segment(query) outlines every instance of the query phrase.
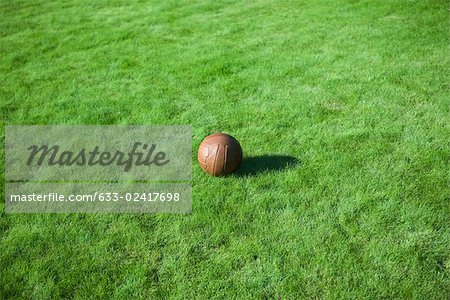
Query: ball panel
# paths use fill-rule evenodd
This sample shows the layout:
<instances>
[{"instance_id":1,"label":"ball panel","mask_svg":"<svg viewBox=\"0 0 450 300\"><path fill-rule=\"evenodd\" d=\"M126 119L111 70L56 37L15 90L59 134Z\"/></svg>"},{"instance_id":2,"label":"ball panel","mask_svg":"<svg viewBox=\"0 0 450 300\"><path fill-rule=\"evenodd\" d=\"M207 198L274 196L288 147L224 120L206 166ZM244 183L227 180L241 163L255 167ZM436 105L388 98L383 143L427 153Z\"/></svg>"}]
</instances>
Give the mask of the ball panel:
<instances>
[{"instance_id":1,"label":"ball panel","mask_svg":"<svg viewBox=\"0 0 450 300\"><path fill-rule=\"evenodd\" d=\"M226 166L225 152L226 150L224 145L217 144L217 151L215 155L215 158L213 172L214 176L218 176L226 174Z\"/></svg>"}]
</instances>

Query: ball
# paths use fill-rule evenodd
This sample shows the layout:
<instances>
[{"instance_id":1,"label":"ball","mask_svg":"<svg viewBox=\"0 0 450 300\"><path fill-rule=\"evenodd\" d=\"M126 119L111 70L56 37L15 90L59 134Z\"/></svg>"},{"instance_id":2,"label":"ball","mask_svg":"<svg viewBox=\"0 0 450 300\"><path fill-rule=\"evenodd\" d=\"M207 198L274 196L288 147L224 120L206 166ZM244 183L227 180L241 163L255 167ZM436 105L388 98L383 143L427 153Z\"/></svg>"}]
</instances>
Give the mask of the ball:
<instances>
[{"instance_id":1,"label":"ball","mask_svg":"<svg viewBox=\"0 0 450 300\"><path fill-rule=\"evenodd\" d=\"M207 173L213 176L223 176L234 172L238 167L242 159L242 149L238 141L233 137L227 134L221 133L218 133L207 136L201 143L198 150L198 160L202 169Z\"/></svg>"}]
</instances>

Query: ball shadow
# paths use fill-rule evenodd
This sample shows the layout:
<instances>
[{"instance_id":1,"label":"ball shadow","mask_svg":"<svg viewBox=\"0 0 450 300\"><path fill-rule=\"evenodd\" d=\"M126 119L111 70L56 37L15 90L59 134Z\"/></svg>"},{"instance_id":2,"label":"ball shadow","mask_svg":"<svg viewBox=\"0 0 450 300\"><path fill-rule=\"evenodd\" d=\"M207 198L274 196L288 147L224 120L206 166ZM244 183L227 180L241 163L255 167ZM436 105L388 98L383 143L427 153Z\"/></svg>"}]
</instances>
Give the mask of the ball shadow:
<instances>
[{"instance_id":1,"label":"ball shadow","mask_svg":"<svg viewBox=\"0 0 450 300\"><path fill-rule=\"evenodd\" d=\"M244 177L255 176L259 174L276 171L282 171L286 169L294 167L300 164L300 161L296 158L291 156L283 155L260 155L262 156L245 157L242 162L240 166L235 173L235 176L240 177Z\"/></svg>"}]
</instances>

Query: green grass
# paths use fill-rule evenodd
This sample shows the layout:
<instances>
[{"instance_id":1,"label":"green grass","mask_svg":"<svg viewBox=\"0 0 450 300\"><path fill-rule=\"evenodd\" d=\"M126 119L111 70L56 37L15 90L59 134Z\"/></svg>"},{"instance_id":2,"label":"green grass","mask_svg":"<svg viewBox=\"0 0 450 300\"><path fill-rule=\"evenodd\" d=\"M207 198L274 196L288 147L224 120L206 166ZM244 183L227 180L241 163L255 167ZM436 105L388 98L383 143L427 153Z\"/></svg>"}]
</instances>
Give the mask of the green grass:
<instances>
[{"instance_id":1,"label":"green grass","mask_svg":"<svg viewBox=\"0 0 450 300\"><path fill-rule=\"evenodd\" d=\"M249 160L239 174L225 178L211 178L202 173L193 148L193 213L189 215L75 214L4 214L4 199L0 204L0 298L55 298L213 298L338 299L448 299L450 292L450 172L449 23L448 2L435 0L407 1L358 0L308 1L114 1L25 1L0 0L0 107L2 114L1 135L6 124L192 124L194 147L208 134L219 131L230 133L240 141ZM294 157L298 163L279 169L276 155ZM5 180L1 175L3 199Z\"/></svg>"}]
</instances>

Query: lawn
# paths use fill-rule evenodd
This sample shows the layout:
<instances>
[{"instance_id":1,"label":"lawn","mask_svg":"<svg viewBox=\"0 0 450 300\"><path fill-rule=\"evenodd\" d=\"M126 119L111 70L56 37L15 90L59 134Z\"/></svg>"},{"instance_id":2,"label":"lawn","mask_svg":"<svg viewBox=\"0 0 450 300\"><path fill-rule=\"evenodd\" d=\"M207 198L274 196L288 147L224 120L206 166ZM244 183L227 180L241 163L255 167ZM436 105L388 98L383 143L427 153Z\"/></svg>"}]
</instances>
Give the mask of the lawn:
<instances>
[{"instance_id":1,"label":"lawn","mask_svg":"<svg viewBox=\"0 0 450 300\"><path fill-rule=\"evenodd\" d=\"M448 299L450 294L450 174L449 3L443 0L203 1L30 1L0 0L0 108L2 115L1 135L5 124L191 124L193 135L193 214L4 214L4 173L1 177L0 228L0 298L60 298L235 299ZM247 159L236 175L215 179L203 173L196 160L196 148L206 135L216 132L230 133L240 141ZM0 151L3 169L4 146Z\"/></svg>"}]
</instances>

